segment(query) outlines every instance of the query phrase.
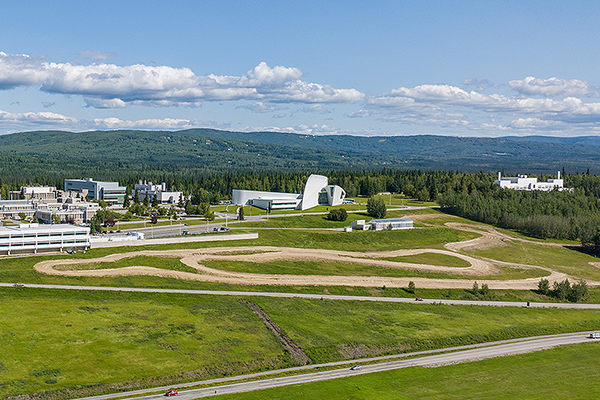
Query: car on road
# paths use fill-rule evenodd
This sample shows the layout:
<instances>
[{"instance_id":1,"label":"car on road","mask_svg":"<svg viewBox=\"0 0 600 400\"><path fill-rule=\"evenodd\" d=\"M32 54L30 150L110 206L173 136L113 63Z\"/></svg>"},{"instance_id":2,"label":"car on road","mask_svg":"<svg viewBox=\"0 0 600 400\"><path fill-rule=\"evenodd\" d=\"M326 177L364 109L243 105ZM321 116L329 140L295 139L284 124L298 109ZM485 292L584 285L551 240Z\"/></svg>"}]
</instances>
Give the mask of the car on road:
<instances>
[{"instance_id":1,"label":"car on road","mask_svg":"<svg viewBox=\"0 0 600 400\"><path fill-rule=\"evenodd\" d=\"M189 235L190 233L191 232L186 230L181 233L184 235Z\"/></svg>"},{"instance_id":2,"label":"car on road","mask_svg":"<svg viewBox=\"0 0 600 400\"><path fill-rule=\"evenodd\" d=\"M416 300L414 301L423 301L423 299L418 297L414 299Z\"/></svg>"},{"instance_id":3,"label":"car on road","mask_svg":"<svg viewBox=\"0 0 600 400\"><path fill-rule=\"evenodd\" d=\"M588 337L588 338L593 339L600 339L600 332L592 332Z\"/></svg>"},{"instance_id":4,"label":"car on road","mask_svg":"<svg viewBox=\"0 0 600 400\"><path fill-rule=\"evenodd\" d=\"M24 287L25 285L23 283L19 282L15 283L12 285L15 287Z\"/></svg>"},{"instance_id":5,"label":"car on road","mask_svg":"<svg viewBox=\"0 0 600 400\"><path fill-rule=\"evenodd\" d=\"M350 370L357 371L355 370L360 370L362 369L361 365L355 365L351 367Z\"/></svg>"},{"instance_id":6,"label":"car on road","mask_svg":"<svg viewBox=\"0 0 600 400\"><path fill-rule=\"evenodd\" d=\"M170 390L166 392L164 396L168 397L178 395L178 391L176 390Z\"/></svg>"}]
</instances>

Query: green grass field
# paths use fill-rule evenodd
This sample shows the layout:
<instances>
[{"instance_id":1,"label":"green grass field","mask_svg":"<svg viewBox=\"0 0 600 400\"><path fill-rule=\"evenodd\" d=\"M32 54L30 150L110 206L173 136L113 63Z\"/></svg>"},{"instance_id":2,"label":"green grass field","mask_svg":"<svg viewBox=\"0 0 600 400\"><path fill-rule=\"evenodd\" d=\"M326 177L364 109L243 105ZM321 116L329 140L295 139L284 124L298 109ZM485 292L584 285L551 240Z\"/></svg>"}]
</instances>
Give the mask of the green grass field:
<instances>
[{"instance_id":1,"label":"green grass field","mask_svg":"<svg viewBox=\"0 0 600 400\"><path fill-rule=\"evenodd\" d=\"M195 273L198 271L182 263L179 258L158 257L142 256L137 256L119 260L114 262L105 262L68 266L68 269L79 270L89 270L115 268L122 268L132 266L146 266L170 270Z\"/></svg>"},{"instance_id":2,"label":"green grass field","mask_svg":"<svg viewBox=\"0 0 600 400\"><path fill-rule=\"evenodd\" d=\"M79 396L118 387L144 387L291 366L292 362L270 332L249 308L233 297L136 293L123 293L6 288L0 290L0 316L2 344L0 355L0 397L40 391L66 390L54 398L65 398L67 392ZM600 325L600 315L594 310L535 309L401 304L265 298L252 298L315 362L319 362L442 347L515 337L592 329Z\"/></svg>"},{"instance_id":3,"label":"green grass field","mask_svg":"<svg viewBox=\"0 0 600 400\"><path fill-rule=\"evenodd\" d=\"M0 289L0 319L2 326L2 350L0 354L0 397L22 393L51 390L101 383L132 381L155 383L163 382L159 377L177 374L173 379L181 379L180 372L193 371L191 375L208 377L291 365L280 345L249 308L231 298L200 296L147 295L118 293Z\"/></svg>"},{"instance_id":4,"label":"green grass field","mask_svg":"<svg viewBox=\"0 0 600 400\"><path fill-rule=\"evenodd\" d=\"M219 396L219 399L254 400L280 400L293 398L297 400L320 399L339 400L354 399L411 400L424 399L456 400L471 399L593 399L600 398L600 367L597 362L600 355L600 346L596 343L568 346L539 352L434 368L426 368L416 367L300 385L296 385L239 394Z\"/></svg>"},{"instance_id":5,"label":"green grass field","mask_svg":"<svg viewBox=\"0 0 600 400\"><path fill-rule=\"evenodd\" d=\"M570 331L594 330L600 327L600 314L595 310L578 310L530 308L424 305L358 302L347 302L327 300L267 299L255 298L254 302L261 306L315 362L322 362L345 359L350 353L361 357L373 355L439 348L471 343Z\"/></svg>"},{"instance_id":6,"label":"green grass field","mask_svg":"<svg viewBox=\"0 0 600 400\"><path fill-rule=\"evenodd\" d=\"M382 258L390 261L406 262L410 263L423 264L443 266L452 267L468 267L472 264L460 258L451 256L449 255L433 253L422 253L420 254L412 255L408 256L390 257Z\"/></svg>"},{"instance_id":7,"label":"green grass field","mask_svg":"<svg viewBox=\"0 0 600 400\"><path fill-rule=\"evenodd\" d=\"M599 259L590 255L574 250L562 247L545 246L515 241L510 243L506 246L493 248L486 250L481 250L466 252L471 255L490 258L502 261L543 266L548 267L560 272L587 279L596 280L600 280L600 269L589 264L589 262L598 262Z\"/></svg>"},{"instance_id":8,"label":"green grass field","mask_svg":"<svg viewBox=\"0 0 600 400\"><path fill-rule=\"evenodd\" d=\"M317 262L297 261L277 261L261 263L236 261L219 261L202 262L206 267L236 272L269 274L314 275L359 276L404 277L418 277L438 279L519 279L548 276L549 272L539 269L511 268L501 268L501 273L495 275L475 276L423 271L412 269L406 269L364 265L352 263L332 262L321 261Z\"/></svg>"}]
</instances>

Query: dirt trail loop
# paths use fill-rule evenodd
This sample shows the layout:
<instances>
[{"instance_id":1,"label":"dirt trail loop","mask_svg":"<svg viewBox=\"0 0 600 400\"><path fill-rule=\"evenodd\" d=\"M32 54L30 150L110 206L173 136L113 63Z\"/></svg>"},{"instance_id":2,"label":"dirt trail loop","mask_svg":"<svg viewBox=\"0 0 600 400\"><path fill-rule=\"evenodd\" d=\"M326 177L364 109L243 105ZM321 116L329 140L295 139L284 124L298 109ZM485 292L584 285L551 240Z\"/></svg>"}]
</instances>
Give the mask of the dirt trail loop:
<instances>
[{"instance_id":1,"label":"dirt trail loop","mask_svg":"<svg viewBox=\"0 0 600 400\"><path fill-rule=\"evenodd\" d=\"M473 225L461 223L449 222L445 224L448 228L470 232L481 234L482 236L478 238L461 242L449 243L443 246L448 250L455 251L483 250L495 247L507 246L509 241L516 241L540 245L556 247L564 247L564 244L557 243L539 242L515 237L502 233L491 227L480 225Z\"/></svg>"},{"instance_id":2,"label":"dirt trail loop","mask_svg":"<svg viewBox=\"0 0 600 400\"><path fill-rule=\"evenodd\" d=\"M67 276L88 276L105 277L143 275L210 282L251 285L287 285L291 286L320 285L327 286L406 287L411 280L420 288L472 288L474 276L480 284L486 283L491 289L535 289L540 278L532 278L517 280L483 280L480 276L498 273L497 265L530 268L540 268L552 272L547 278L551 283L565 279L567 275L541 267L510 264L496 261L479 259L448 250L432 249L413 249L378 252L366 252L362 253L320 249L307 249L265 246L250 247L213 248L180 250L152 251L142 251L110 255L96 259L54 260L43 261L35 265L36 271L45 274ZM324 262L338 262L435 272L440 272L465 275L465 279L396 278L392 277L362 276L284 275L230 272L206 267L201 263L212 260L242 261L260 263L282 260ZM197 270L197 273L168 270L144 266L87 270L74 270L73 266L115 261L136 256L166 257L179 258L181 262ZM434 253L458 257L470 263L470 267L462 268L408 263L380 259L385 258L419 254ZM474 241L447 244L449 248L466 248L460 245ZM600 285L600 282L590 282L591 286Z\"/></svg>"}]
</instances>

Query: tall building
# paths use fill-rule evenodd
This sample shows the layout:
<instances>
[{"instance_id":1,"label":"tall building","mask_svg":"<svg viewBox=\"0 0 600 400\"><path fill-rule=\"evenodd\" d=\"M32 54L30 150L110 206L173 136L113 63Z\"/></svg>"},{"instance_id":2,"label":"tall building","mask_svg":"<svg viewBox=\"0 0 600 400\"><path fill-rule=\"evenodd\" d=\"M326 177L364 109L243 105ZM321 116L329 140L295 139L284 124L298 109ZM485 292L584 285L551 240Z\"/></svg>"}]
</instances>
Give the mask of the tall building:
<instances>
[{"instance_id":1,"label":"tall building","mask_svg":"<svg viewBox=\"0 0 600 400\"><path fill-rule=\"evenodd\" d=\"M84 180L76 179L65 179L65 191L80 192L84 197L88 195L90 200L95 200L99 199L111 204L119 204L123 203L126 193L126 187L120 186L118 182L112 182L94 181L91 177Z\"/></svg>"}]
</instances>

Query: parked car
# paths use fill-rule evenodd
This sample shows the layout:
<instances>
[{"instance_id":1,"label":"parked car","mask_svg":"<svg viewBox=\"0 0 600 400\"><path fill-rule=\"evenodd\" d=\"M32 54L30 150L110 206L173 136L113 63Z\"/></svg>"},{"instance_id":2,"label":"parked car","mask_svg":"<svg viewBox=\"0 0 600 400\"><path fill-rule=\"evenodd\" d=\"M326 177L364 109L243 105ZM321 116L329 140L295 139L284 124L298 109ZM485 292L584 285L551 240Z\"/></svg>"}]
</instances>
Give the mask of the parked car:
<instances>
[{"instance_id":1,"label":"parked car","mask_svg":"<svg viewBox=\"0 0 600 400\"><path fill-rule=\"evenodd\" d=\"M176 390L170 390L166 392L164 396L168 396L167 397L178 395L178 391Z\"/></svg>"}]
</instances>

